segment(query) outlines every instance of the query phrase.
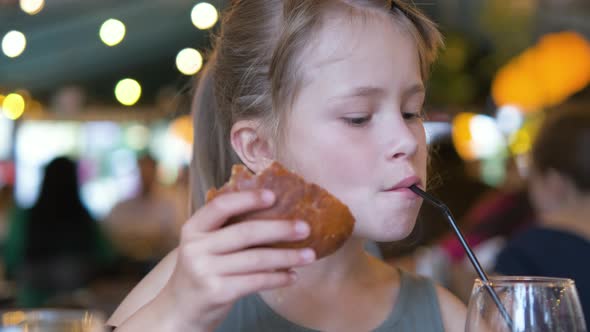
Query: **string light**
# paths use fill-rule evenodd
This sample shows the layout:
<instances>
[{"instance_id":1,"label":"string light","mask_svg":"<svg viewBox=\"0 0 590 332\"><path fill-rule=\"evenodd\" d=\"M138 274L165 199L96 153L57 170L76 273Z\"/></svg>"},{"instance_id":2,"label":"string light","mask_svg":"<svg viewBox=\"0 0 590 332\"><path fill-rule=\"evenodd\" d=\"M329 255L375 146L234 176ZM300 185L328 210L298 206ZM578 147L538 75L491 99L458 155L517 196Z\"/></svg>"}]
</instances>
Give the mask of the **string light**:
<instances>
[{"instance_id":1,"label":"string light","mask_svg":"<svg viewBox=\"0 0 590 332\"><path fill-rule=\"evenodd\" d=\"M115 95L117 100L122 104L126 106L132 106L138 101L141 96L142 89L140 84L134 79L127 78L118 82L115 88Z\"/></svg>"},{"instance_id":2,"label":"string light","mask_svg":"<svg viewBox=\"0 0 590 332\"><path fill-rule=\"evenodd\" d=\"M216 8L212 5L206 2L201 2L193 7L191 14L191 19L194 26L201 30L205 30L210 28L214 26L218 19L218 13Z\"/></svg>"},{"instance_id":3,"label":"string light","mask_svg":"<svg viewBox=\"0 0 590 332\"><path fill-rule=\"evenodd\" d=\"M180 72L186 75L193 75L197 73L202 67L203 63L203 58L201 54L196 49L190 48L185 48L179 52L176 58L176 66Z\"/></svg>"},{"instance_id":4,"label":"string light","mask_svg":"<svg viewBox=\"0 0 590 332\"><path fill-rule=\"evenodd\" d=\"M26 47L26 39L25 35L21 32L14 30L7 33L4 37L2 41L2 49L5 55L11 58L17 57L23 53Z\"/></svg>"},{"instance_id":5,"label":"string light","mask_svg":"<svg viewBox=\"0 0 590 332\"><path fill-rule=\"evenodd\" d=\"M45 2L44 0L20 0L20 8L26 13L30 15L34 15L37 14L44 8Z\"/></svg>"},{"instance_id":6,"label":"string light","mask_svg":"<svg viewBox=\"0 0 590 332\"><path fill-rule=\"evenodd\" d=\"M6 96L2 102L2 109L3 113L8 119L15 120L19 118L24 113L25 107L25 101L21 94L13 93Z\"/></svg>"},{"instance_id":7,"label":"string light","mask_svg":"<svg viewBox=\"0 0 590 332\"><path fill-rule=\"evenodd\" d=\"M124 24L120 21L115 19L109 19L102 24L99 33L101 40L107 45L112 47L120 43L124 39L126 32L126 28Z\"/></svg>"}]
</instances>

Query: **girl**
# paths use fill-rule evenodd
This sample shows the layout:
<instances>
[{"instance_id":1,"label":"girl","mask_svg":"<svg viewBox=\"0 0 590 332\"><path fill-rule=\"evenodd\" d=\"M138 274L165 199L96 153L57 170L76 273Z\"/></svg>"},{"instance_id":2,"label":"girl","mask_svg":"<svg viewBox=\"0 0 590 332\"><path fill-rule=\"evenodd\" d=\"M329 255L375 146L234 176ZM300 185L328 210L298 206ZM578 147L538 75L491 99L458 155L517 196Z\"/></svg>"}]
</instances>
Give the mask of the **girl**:
<instances>
[{"instance_id":1,"label":"girl","mask_svg":"<svg viewBox=\"0 0 590 332\"><path fill-rule=\"evenodd\" d=\"M120 331L461 331L464 327L464 306L448 292L428 281L398 270L366 254L363 248L364 240L391 241L403 239L411 232L422 201L407 188L413 184L426 185L427 150L421 110L425 95L424 85L429 68L441 43L441 37L432 23L413 8L396 1L374 0L235 0L226 14L212 55L198 85L195 101L195 120L194 207L200 207L183 227L181 242L177 250L164 259L130 294L108 322ZM312 250L247 249L274 242L303 239L309 234L309 228L305 221L256 220L221 228L230 216L272 205L275 199L272 192L247 192L228 194L202 206L203 192L212 186L220 186L229 178L231 164L242 163L255 172L262 170L273 159L327 189L348 205L357 221L352 238L335 254L317 261Z\"/></svg>"}]
</instances>

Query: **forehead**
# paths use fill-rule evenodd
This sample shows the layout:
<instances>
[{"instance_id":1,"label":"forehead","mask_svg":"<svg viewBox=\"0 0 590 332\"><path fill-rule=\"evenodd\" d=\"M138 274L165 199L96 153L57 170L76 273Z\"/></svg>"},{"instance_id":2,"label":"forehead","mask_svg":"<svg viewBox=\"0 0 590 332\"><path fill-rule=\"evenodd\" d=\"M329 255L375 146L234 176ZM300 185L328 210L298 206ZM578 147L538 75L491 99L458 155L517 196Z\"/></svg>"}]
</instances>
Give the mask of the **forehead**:
<instances>
[{"instance_id":1,"label":"forehead","mask_svg":"<svg viewBox=\"0 0 590 332\"><path fill-rule=\"evenodd\" d=\"M392 88L406 84L413 85L421 82L418 52L416 43L409 32L391 17L385 14L368 12L360 14L346 13L326 15L316 36L304 53L303 71L304 83L303 88L311 84L322 82L344 87L353 83Z\"/></svg>"}]
</instances>

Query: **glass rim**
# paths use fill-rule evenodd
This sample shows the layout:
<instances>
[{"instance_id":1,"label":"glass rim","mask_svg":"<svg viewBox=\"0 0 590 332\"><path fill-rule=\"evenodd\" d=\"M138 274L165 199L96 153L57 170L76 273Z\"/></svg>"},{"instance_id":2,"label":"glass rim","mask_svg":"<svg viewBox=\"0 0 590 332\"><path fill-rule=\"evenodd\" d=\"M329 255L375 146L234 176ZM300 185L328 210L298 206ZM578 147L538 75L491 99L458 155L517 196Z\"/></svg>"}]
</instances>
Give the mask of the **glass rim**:
<instances>
[{"instance_id":1,"label":"glass rim","mask_svg":"<svg viewBox=\"0 0 590 332\"><path fill-rule=\"evenodd\" d=\"M45 308L41 307L37 308L34 307L30 308L24 308L15 307L11 308L4 308L0 309L0 313L12 312L37 313L41 312L46 313L69 313L73 314L82 313L99 314L103 314L100 310L96 309L76 308L53 308L49 307Z\"/></svg>"},{"instance_id":2,"label":"glass rim","mask_svg":"<svg viewBox=\"0 0 590 332\"><path fill-rule=\"evenodd\" d=\"M18 325L20 321L27 319L40 320L49 320L56 319L69 320L82 319L86 322L95 321L101 323L106 321L107 317L102 311L95 309L58 308L8 308L4 309L0 309L0 318L4 321L10 322L8 326Z\"/></svg>"},{"instance_id":3,"label":"glass rim","mask_svg":"<svg viewBox=\"0 0 590 332\"><path fill-rule=\"evenodd\" d=\"M483 286L487 285L494 286L503 286L519 284L524 285L560 286L566 286L575 285L575 280L568 278L553 277L531 276L490 276L487 283L478 278L475 279L475 285L479 285Z\"/></svg>"}]
</instances>

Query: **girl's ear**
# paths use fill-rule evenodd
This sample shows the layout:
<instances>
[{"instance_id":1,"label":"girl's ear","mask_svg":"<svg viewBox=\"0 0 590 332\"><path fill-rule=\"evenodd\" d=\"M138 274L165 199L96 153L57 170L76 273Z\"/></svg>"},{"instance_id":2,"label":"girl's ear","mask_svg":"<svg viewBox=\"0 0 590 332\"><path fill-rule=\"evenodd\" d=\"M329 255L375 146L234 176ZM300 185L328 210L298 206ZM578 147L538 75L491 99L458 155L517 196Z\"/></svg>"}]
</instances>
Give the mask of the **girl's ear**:
<instances>
[{"instance_id":1,"label":"girl's ear","mask_svg":"<svg viewBox=\"0 0 590 332\"><path fill-rule=\"evenodd\" d=\"M272 162L272 144L267 135L264 134L259 121L251 120L240 120L233 125L231 130L230 137L232 147L246 167L255 173L258 173L267 167Z\"/></svg>"}]
</instances>

